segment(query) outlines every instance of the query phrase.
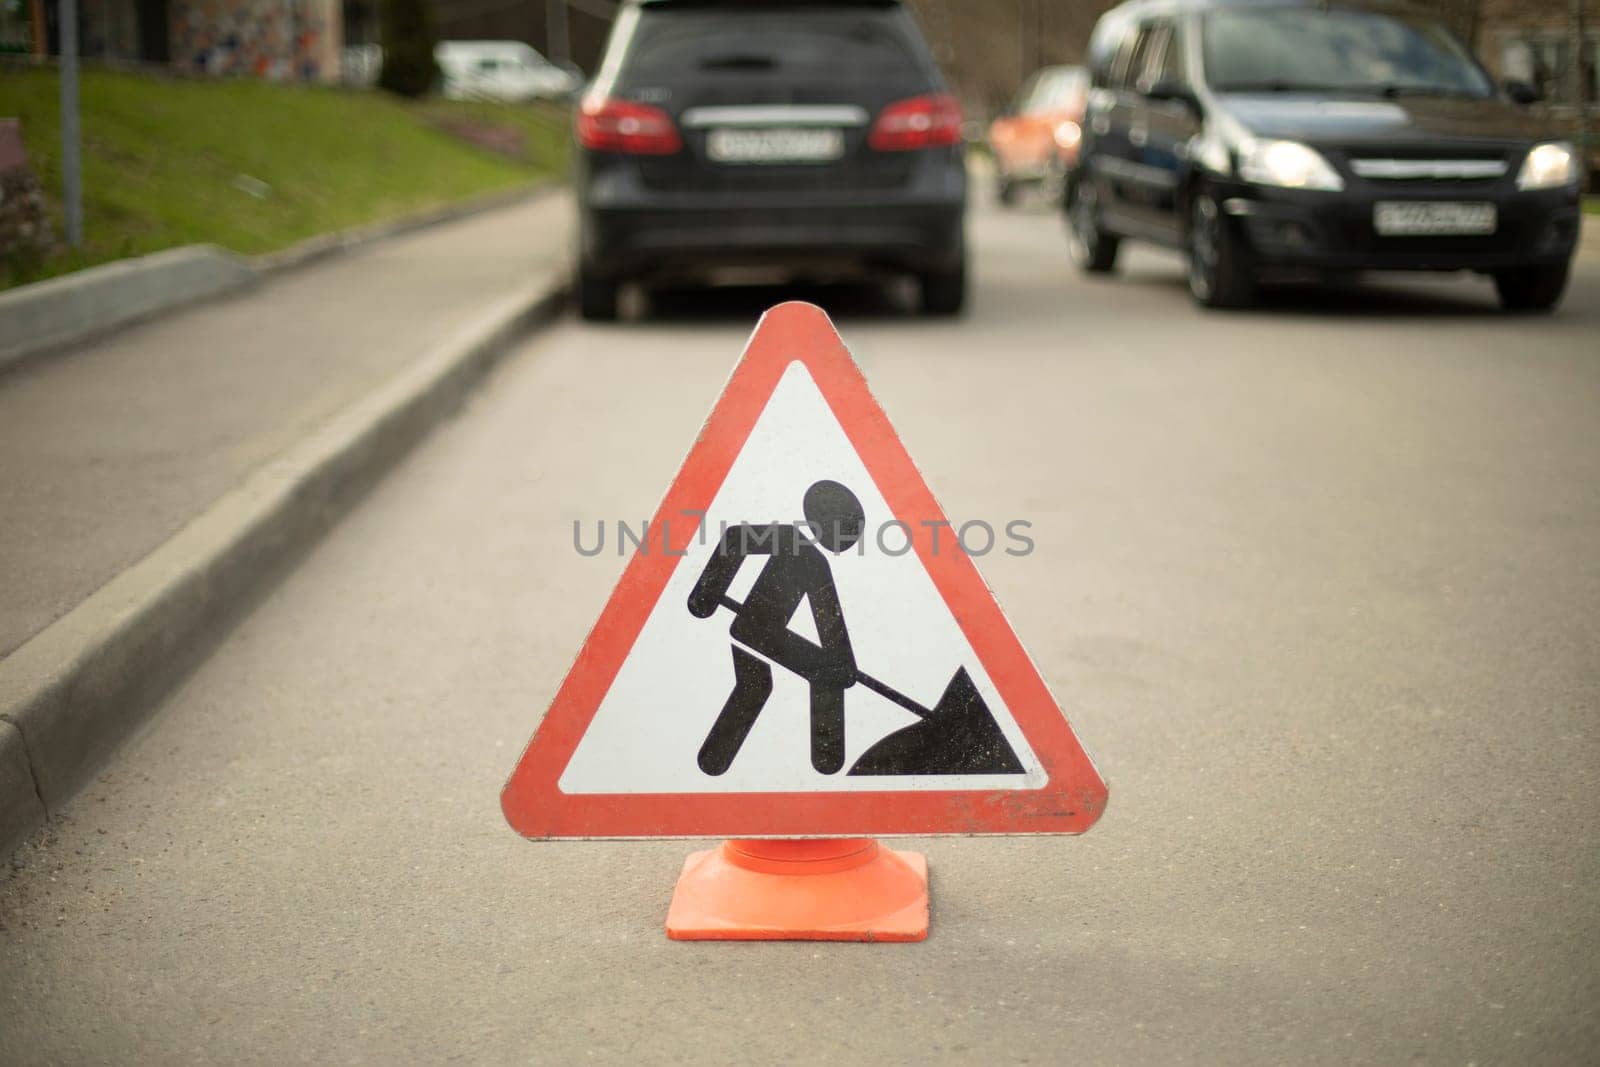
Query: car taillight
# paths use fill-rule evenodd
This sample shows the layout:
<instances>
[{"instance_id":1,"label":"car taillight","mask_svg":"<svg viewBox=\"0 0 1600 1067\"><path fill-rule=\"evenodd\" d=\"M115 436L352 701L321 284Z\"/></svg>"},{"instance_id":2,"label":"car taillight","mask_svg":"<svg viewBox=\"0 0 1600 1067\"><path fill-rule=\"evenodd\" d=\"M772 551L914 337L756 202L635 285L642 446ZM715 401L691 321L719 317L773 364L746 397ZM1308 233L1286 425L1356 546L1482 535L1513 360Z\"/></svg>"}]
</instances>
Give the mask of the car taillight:
<instances>
[{"instance_id":1,"label":"car taillight","mask_svg":"<svg viewBox=\"0 0 1600 1067\"><path fill-rule=\"evenodd\" d=\"M682 147L681 137L670 115L662 109L648 105L610 99L586 100L580 107L576 120L576 130L579 143L587 149L628 154L665 155L677 153Z\"/></svg>"},{"instance_id":2,"label":"car taillight","mask_svg":"<svg viewBox=\"0 0 1600 1067\"><path fill-rule=\"evenodd\" d=\"M879 151L903 151L958 144L961 139L962 113L956 100L948 94L931 94L906 99L890 104L881 112L870 133L868 141L870 147Z\"/></svg>"}]
</instances>

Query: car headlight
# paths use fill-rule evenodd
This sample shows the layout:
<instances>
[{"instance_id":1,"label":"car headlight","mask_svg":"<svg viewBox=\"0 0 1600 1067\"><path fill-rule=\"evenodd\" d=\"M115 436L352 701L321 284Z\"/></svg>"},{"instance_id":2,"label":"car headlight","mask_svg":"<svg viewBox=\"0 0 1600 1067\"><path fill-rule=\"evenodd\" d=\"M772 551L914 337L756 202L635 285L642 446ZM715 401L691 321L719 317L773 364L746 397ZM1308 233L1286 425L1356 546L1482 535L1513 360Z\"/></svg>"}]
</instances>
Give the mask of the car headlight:
<instances>
[{"instance_id":1,"label":"car headlight","mask_svg":"<svg viewBox=\"0 0 1600 1067\"><path fill-rule=\"evenodd\" d=\"M1065 120L1054 126L1053 137L1057 145L1062 151L1069 152L1075 150L1080 144L1082 137L1082 131L1080 126L1076 121Z\"/></svg>"},{"instance_id":2,"label":"car headlight","mask_svg":"<svg viewBox=\"0 0 1600 1067\"><path fill-rule=\"evenodd\" d=\"M1526 191L1552 188L1576 183L1579 176L1577 154L1572 144L1564 142L1546 142L1534 146L1529 152L1519 172L1516 182L1518 189Z\"/></svg>"},{"instance_id":3,"label":"car headlight","mask_svg":"<svg viewBox=\"0 0 1600 1067\"><path fill-rule=\"evenodd\" d=\"M1343 180L1322 155L1308 146L1297 142L1281 140L1250 141L1240 149L1238 172L1243 179L1252 183L1282 187L1334 191L1343 190Z\"/></svg>"}]
</instances>

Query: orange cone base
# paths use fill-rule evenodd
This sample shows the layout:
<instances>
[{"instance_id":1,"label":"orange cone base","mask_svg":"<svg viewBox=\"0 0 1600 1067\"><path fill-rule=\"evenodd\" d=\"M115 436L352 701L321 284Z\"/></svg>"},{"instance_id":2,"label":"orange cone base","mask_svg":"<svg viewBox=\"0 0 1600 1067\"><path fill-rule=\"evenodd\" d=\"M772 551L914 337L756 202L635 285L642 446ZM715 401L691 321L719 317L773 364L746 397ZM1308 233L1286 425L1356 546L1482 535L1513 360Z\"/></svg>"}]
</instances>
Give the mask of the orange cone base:
<instances>
[{"instance_id":1,"label":"orange cone base","mask_svg":"<svg viewBox=\"0 0 1600 1067\"><path fill-rule=\"evenodd\" d=\"M730 840L711 850L696 852L687 857L665 921L668 937L678 940L735 940L922 941L928 936L929 912L926 859L922 854L884 849L875 840L858 838L806 840Z\"/></svg>"}]
</instances>

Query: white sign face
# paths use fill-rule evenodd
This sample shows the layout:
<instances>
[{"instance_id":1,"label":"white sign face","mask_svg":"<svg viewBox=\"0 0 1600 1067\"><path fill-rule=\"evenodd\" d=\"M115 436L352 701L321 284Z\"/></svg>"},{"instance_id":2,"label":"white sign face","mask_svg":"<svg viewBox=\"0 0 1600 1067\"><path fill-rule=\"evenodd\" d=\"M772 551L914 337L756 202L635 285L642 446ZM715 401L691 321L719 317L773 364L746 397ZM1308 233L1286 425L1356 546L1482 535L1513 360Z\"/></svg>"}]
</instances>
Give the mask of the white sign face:
<instances>
[{"instance_id":1,"label":"white sign face","mask_svg":"<svg viewBox=\"0 0 1600 1067\"><path fill-rule=\"evenodd\" d=\"M1048 777L856 452L802 362L790 362L708 510L701 536L691 541L558 781L564 794L631 794L1040 789ZM831 546L795 532L816 532L813 490L855 508L859 538ZM956 723L959 744L914 728ZM959 552L953 530L943 529L937 550ZM758 548L728 554L725 544L748 544L754 530ZM759 548L762 532L776 538ZM694 525L694 515L671 521Z\"/></svg>"}]
</instances>

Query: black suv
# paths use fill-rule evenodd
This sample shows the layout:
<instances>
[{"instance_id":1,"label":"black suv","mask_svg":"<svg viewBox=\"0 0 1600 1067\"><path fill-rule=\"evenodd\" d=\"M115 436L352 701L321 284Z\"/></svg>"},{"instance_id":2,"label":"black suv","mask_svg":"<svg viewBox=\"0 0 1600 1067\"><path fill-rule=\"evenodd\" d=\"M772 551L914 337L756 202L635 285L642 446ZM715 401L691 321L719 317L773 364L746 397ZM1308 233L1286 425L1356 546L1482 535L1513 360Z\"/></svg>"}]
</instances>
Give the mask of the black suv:
<instances>
[{"instance_id":1,"label":"black suv","mask_svg":"<svg viewBox=\"0 0 1600 1067\"><path fill-rule=\"evenodd\" d=\"M827 271L841 268L912 272L920 280L923 306L931 314L955 314L963 305L966 283L963 221L966 193L959 107L948 93L910 12L894 2L718 3L707 0L630 0L617 17L598 75L580 105L576 121L580 306L585 319L614 319L620 282L705 274L722 265L756 265Z\"/></svg>"},{"instance_id":2,"label":"black suv","mask_svg":"<svg viewBox=\"0 0 1600 1067\"><path fill-rule=\"evenodd\" d=\"M1108 12L1097 25L1090 44L1092 81L1079 166L1069 177L1065 203L1074 258L1090 273L1112 270L1121 238L1141 238L1187 251L1192 295L1208 307L1249 304L1258 281L1314 273L1367 270L1474 270L1491 275L1507 310L1547 310L1560 300L1578 237L1580 161L1573 145L1544 135L1517 102L1530 102L1531 91L1514 83L1499 90L1448 29L1415 8L1379 0L1136 0Z\"/></svg>"}]
</instances>

